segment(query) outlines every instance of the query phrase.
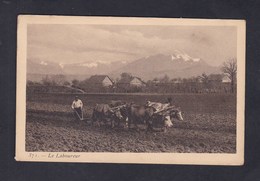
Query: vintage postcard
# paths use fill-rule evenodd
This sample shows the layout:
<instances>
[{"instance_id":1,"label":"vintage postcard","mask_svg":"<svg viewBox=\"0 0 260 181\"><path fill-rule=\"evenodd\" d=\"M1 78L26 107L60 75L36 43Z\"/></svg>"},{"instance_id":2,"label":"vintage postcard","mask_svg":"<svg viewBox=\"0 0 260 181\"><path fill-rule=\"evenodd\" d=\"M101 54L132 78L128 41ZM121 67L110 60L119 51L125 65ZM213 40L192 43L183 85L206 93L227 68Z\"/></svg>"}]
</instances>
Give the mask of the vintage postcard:
<instances>
[{"instance_id":1,"label":"vintage postcard","mask_svg":"<svg viewBox=\"0 0 260 181\"><path fill-rule=\"evenodd\" d=\"M20 161L51 162L83 162L114 163L226 165L244 165L244 130L245 90L245 20L176 19L164 18L91 17L53 16L19 15L18 20L16 131L16 151L15 160Z\"/></svg>"}]
</instances>

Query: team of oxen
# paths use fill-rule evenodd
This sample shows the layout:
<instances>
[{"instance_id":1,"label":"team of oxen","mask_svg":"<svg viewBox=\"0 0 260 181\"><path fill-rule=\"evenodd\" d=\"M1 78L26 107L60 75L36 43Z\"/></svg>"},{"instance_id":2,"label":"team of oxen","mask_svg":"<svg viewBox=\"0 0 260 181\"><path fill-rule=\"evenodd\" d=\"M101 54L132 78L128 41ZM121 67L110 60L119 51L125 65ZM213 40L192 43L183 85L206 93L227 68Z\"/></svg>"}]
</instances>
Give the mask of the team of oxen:
<instances>
[{"instance_id":1,"label":"team of oxen","mask_svg":"<svg viewBox=\"0 0 260 181\"><path fill-rule=\"evenodd\" d=\"M168 103L152 102L148 101L145 105L139 105L132 103L124 103L121 101L112 101L111 104L98 104L94 107L92 115L92 124L99 126L102 124L110 123L112 128L122 125L126 128L134 128L139 129L137 125L144 125L145 130L155 130L154 128L159 125L159 128L165 132L168 128L173 126L173 118L178 120L183 121L182 114L180 108L179 108Z\"/></svg>"}]
</instances>

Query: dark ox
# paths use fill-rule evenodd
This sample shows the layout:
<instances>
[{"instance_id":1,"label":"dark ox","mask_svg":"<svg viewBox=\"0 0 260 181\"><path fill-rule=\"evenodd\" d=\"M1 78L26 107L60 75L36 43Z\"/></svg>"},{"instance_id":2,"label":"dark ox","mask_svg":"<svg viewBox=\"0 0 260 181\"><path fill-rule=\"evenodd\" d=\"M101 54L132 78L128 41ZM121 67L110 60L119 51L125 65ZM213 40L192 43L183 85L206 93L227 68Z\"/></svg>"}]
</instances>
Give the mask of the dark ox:
<instances>
[{"instance_id":1,"label":"dark ox","mask_svg":"<svg viewBox=\"0 0 260 181\"><path fill-rule=\"evenodd\" d=\"M152 117L154 110L153 108L140 105L132 104L128 104L130 105L125 106L124 110L123 108L122 111L124 116L127 116L129 128L132 125L134 125L135 128L137 128L137 124L145 124L145 126L151 117Z\"/></svg>"},{"instance_id":2,"label":"dark ox","mask_svg":"<svg viewBox=\"0 0 260 181\"><path fill-rule=\"evenodd\" d=\"M122 122L123 118L123 117L121 113L120 109L116 109L114 110L107 104L97 104L93 110L92 117L92 124L97 123L98 126L100 126L100 122L105 122L103 123L111 122L111 127L114 128L115 126L115 122L118 126L121 120Z\"/></svg>"},{"instance_id":3,"label":"dark ox","mask_svg":"<svg viewBox=\"0 0 260 181\"><path fill-rule=\"evenodd\" d=\"M133 124L135 128L137 128L137 124L143 124L147 125L146 130L153 130L154 125L158 123L162 125L163 125L163 129L166 130L167 128L172 126L172 120L173 118L183 121L183 118L181 112L179 108L175 108L167 111L160 114L157 114L155 108L150 106L143 106L132 104L129 105L125 107L126 110L129 124L129 127Z\"/></svg>"}]
</instances>

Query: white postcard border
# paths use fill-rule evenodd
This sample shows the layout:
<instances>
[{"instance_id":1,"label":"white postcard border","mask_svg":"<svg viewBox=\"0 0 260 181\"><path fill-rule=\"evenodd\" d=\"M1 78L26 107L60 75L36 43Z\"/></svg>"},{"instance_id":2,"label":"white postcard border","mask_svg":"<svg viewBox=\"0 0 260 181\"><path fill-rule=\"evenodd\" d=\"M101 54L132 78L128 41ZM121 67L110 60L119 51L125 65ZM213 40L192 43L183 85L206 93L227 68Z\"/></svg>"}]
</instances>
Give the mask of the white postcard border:
<instances>
[{"instance_id":1,"label":"white postcard border","mask_svg":"<svg viewBox=\"0 0 260 181\"><path fill-rule=\"evenodd\" d=\"M243 165L244 161L244 130L245 98L245 42L245 20L221 20L199 19L185 19L181 18L177 19L165 18L137 18L115 17L103 17L57 16L20 15L19 14L18 20L17 43L17 77L16 110L16 153L15 160L20 161L51 162L84 162L107 163L133 163L156 164L185 164L208 165ZM237 151L235 154L205 153L113 153L107 152L99 153L95 152L91 153L79 152L25 152L25 146L26 112L26 71L27 37L27 24L88 24L129 25L158 25L167 26L171 25L188 26L237 26L237 62L238 66L237 75L237 131L236 147Z\"/></svg>"}]
</instances>

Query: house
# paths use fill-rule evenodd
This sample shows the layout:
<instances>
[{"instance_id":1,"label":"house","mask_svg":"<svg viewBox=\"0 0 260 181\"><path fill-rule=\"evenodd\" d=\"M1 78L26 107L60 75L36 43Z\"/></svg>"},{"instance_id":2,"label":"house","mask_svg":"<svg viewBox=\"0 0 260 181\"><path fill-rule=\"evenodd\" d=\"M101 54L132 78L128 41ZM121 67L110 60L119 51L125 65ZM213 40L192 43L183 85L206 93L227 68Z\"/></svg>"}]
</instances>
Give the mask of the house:
<instances>
[{"instance_id":1,"label":"house","mask_svg":"<svg viewBox=\"0 0 260 181\"><path fill-rule=\"evenodd\" d=\"M128 83L132 86L141 87L146 85L144 81L140 80L142 79L138 77L133 77L131 81Z\"/></svg>"},{"instance_id":2,"label":"house","mask_svg":"<svg viewBox=\"0 0 260 181\"><path fill-rule=\"evenodd\" d=\"M92 85L95 86L109 87L113 85L114 83L110 78L109 76L105 75L94 75L90 77L87 81L87 83Z\"/></svg>"},{"instance_id":3,"label":"house","mask_svg":"<svg viewBox=\"0 0 260 181\"><path fill-rule=\"evenodd\" d=\"M231 81L229 77L227 75L223 74L210 74L208 78L209 82L213 82L224 83L230 83Z\"/></svg>"},{"instance_id":4,"label":"house","mask_svg":"<svg viewBox=\"0 0 260 181\"><path fill-rule=\"evenodd\" d=\"M222 83L231 83L231 82L230 78L226 75L223 75L222 79Z\"/></svg>"},{"instance_id":5,"label":"house","mask_svg":"<svg viewBox=\"0 0 260 181\"><path fill-rule=\"evenodd\" d=\"M221 83L222 81L223 75L221 74L210 74L208 77L208 81L212 83Z\"/></svg>"},{"instance_id":6,"label":"house","mask_svg":"<svg viewBox=\"0 0 260 181\"><path fill-rule=\"evenodd\" d=\"M140 79L142 78L131 76L133 77L129 77L125 78L119 80L117 84L119 85L117 86L124 87L130 87L128 86L133 87L142 87L146 85L146 83L142 80Z\"/></svg>"},{"instance_id":7,"label":"house","mask_svg":"<svg viewBox=\"0 0 260 181\"><path fill-rule=\"evenodd\" d=\"M181 79L173 79L172 78L171 83L176 84L178 84L182 83Z\"/></svg>"}]
</instances>

